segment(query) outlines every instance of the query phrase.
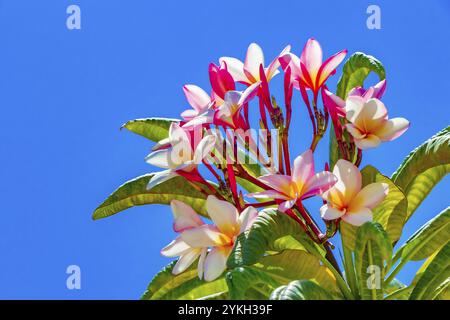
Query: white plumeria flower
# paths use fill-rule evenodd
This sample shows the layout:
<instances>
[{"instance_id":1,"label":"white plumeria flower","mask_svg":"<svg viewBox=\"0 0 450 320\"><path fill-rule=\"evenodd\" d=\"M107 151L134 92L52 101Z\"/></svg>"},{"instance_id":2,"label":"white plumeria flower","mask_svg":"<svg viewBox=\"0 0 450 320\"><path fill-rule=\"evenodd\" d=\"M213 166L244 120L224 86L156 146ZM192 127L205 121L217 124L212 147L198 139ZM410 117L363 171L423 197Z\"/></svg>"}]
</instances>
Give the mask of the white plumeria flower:
<instances>
[{"instance_id":1,"label":"white plumeria flower","mask_svg":"<svg viewBox=\"0 0 450 320\"><path fill-rule=\"evenodd\" d=\"M252 207L247 207L240 215L236 208L230 203L226 201L219 200L214 196L210 195L207 199L206 204L206 209L214 225L205 224L191 207L179 201L175 200L171 202L174 218L174 222L173 226L175 231L181 234L167 246L161 250L161 254L168 257L180 257L172 271L173 274L178 274L186 270L196 259L200 257L198 264L198 277L207 281L212 281L218 278L226 268L226 261L232 249L237 236L251 227L258 214L257 210Z\"/></svg>"},{"instance_id":2,"label":"white plumeria flower","mask_svg":"<svg viewBox=\"0 0 450 320\"><path fill-rule=\"evenodd\" d=\"M346 222L355 226L359 226L369 221L372 221L372 209L382 202L387 195L389 190L388 184L384 183L372 183L361 189L362 185L362 177L360 172L357 167L350 162L342 159L337 161L333 170L333 174L339 179L333 187L323 194L323 199L328 202L320 208L320 212L323 219L328 220L332 220L340 218Z\"/></svg>"},{"instance_id":3,"label":"white plumeria flower","mask_svg":"<svg viewBox=\"0 0 450 320\"><path fill-rule=\"evenodd\" d=\"M167 145L167 147L155 151L149 154L146 158L147 163L167 170L162 171L154 174L147 187L149 189L176 176L178 170L189 172L196 168L198 164L202 163L202 160L209 155L215 144L215 137L209 134L201 139L201 127L195 128L190 132L180 127L178 123L172 123L169 129L169 136L163 143L159 143L160 146Z\"/></svg>"},{"instance_id":4,"label":"white plumeria flower","mask_svg":"<svg viewBox=\"0 0 450 320\"><path fill-rule=\"evenodd\" d=\"M277 174L270 174L257 178L261 181L273 189L249 194L246 196L254 198L271 198L284 200L278 207L279 211L284 212L292 207L297 201L323 193L334 185L338 179L330 172L324 171L319 173L315 173L315 169L313 155L312 151L309 149L294 160L292 176Z\"/></svg>"},{"instance_id":5,"label":"white plumeria flower","mask_svg":"<svg viewBox=\"0 0 450 320\"><path fill-rule=\"evenodd\" d=\"M264 66L264 55L260 46L255 43L251 43L248 48L245 60L244 62L232 57L221 57L219 60L221 64L225 63L230 73L235 81L250 85L261 80L260 77L260 66ZM286 54L290 51L290 47L288 44L283 50L270 64L267 68L264 68L266 78L268 82L279 72L278 68L280 67L279 57Z\"/></svg>"},{"instance_id":6,"label":"white plumeria flower","mask_svg":"<svg viewBox=\"0 0 450 320\"><path fill-rule=\"evenodd\" d=\"M373 98L367 100L362 97L356 96L349 96L346 101L345 108L346 118L350 123L346 125L346 128L353 137L356 145L360 149L365 149L377 147L381 142L394 140L404 133L409 128L409 121L403 118L398 118L388 119L388 114L384 104L380 100Z\"/></svg>"}]
</instances>

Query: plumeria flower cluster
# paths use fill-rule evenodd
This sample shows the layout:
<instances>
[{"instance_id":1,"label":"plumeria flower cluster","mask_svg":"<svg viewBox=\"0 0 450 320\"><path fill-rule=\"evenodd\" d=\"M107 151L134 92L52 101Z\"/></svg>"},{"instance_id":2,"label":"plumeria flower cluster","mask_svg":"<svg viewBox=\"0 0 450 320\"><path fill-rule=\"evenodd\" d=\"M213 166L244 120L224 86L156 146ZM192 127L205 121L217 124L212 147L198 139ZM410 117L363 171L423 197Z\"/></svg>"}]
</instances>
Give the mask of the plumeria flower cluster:
<instances>
[{"instance_id":1,"label":"plumeria flower cluster","mask_svg":"<svg viewBox=\"0 0 450 320\"><path fill-rule=\"evenodd\" d=\"M249 231L258 215L257 208L274 208L294 219L313 241L326 244L331 235L320 230L315 218L320 217L327 226L343 221L357 227L373 219L372 210L384 200L390 190L386 183L374 183L363 186L359 166L362 160L362 150L378 147L380 143L396 139L408 129L410 123L404 118L389 118L387 108L381 100L386 90L385 79L370 88L355 87L343 98L336 95L327 87L327 82L345 58L347 51L343 49L325 60L319 42L312 38L307 41L299 57L291 52L291 46L286 46L266 67L263 51L255 42L249 45L244 61L233 57L223 57L208 66L210 89L206 91L195 84L187 84L182 88L190 107L181 113L181 119L170 126L169 137L159 142L145 160L150 164L165 170L153 174L148 186L149 190L175 177L182 177L197 190L205 195L205 210L213 224L206 224L189 205L174 199L171 204L174 218L174 229L179 236L161 251L165 257L180 257L172 272L176 274L183 272L198 259L198 274L201 279L211 281L220 277L226 267L226 261L239 234ZM312 131L309 148L291 160L289 141L290 124L294 113L309 117ZM324 170L316 170L313 153L330 124L330 119L339 150L340 158L330 169L327 163L320 166ZM248 164L234 161L243 153L270 158L269 164L257 163L262 170L258 175ZM230 132L250 130L255 127L266 131L269 140L262 146L251 137L243 138ZM282 104L271 95L269 83L280 73L284 74L283 84L284 98ZM311 197L319 197L325 203L315 214L308 211L304 202ZM259 191L248 193L238 186L238 181L244 181ZM302 103L294 107L294 90L299 92ZM303 114L303 103L307 113Z\"/></svg>"}]
</instances>

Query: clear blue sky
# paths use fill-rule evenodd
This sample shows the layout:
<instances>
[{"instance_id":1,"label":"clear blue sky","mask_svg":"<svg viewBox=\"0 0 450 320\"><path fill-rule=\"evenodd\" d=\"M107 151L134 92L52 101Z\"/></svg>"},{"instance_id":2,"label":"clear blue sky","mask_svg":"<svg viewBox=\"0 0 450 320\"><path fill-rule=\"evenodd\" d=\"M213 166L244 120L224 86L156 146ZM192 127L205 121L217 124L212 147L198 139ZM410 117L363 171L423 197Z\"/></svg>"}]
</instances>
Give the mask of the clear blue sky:
<instances>
[{"instance_id":1,"label":"clear blue sky","mask_svg":"<svg viewBox=\"0 0 450 320\"><path fill-rule=\"evenodd\" d=\"M207 88L207 64L225 55L243 58L249 42L258 42L270 59L289 43L299 52L309 36L319 39L327 56L344 48L350 52L361 51L377 56L387 68L388 90L384 100L392 116L401 116L411 120L411 128L403 137L366 153L364 162L373 164L386 174L391 174L413 148L448 124L449 58L450 5L445 1L335 1L236 1L184 1L50 0L44 1L0 0L0 138L1 142L0 298L113 298L137 299L155 273L171 260L159 256L159 250L173 238L170 208L158 205L134 208L104 220L92 222L91 213L107 195L126 180L153 170L143 160L152 145L145 139L117 129L128 119L152 116L176 117L187 106L181 88L184 83L194 83ZM407 235L448 205L449 180L446 179L423 204L405 229ZM82 273L82 290L66 290L66 267L71 264L80 265ZM366 29L366 7L372 3L380 5L382 13L382 30ZM66 29L66 7L71 4L80 5L82 13L82 30ZM294 149L300 153L309 139L309 132L299 130L292 134L298 143ZM299 106L294 115L299 126L307 121L304 108ZM402 281L409 281L414 270L409 268L399 276ZM322 142L318 159L324 159L326 143ZM328 83L334 89L337 76Z\"/></svg>"}]
</instances>

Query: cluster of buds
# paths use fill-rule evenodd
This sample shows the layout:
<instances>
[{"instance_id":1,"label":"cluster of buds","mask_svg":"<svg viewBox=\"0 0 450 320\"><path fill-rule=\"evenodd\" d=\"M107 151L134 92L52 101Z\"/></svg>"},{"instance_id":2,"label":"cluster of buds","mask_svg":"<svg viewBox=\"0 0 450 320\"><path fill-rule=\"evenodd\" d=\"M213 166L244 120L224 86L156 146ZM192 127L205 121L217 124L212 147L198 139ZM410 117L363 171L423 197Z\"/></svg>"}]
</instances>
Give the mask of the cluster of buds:
<instances>
[{"instance_id":1,"label":"cluster of buds","mask_svg":"<svg viewBox=\"0 0 450 320\"><path fill-rule=\"evenodd\" d=\"M207 196L206 210L215 225L206 225L190 207L180 201L172 201L172 207L175 219L174 230L181 235L161 251L164 256L181 256L172 272L181 273L199 257L199 277L209 281L216 279L225 270L225 263L237 236L248 229L258 214L257 209L275 208L293 218L315 242L326 244L331 234L322 232L303 203L305 199L317 196L323 198L324 204L320 209L320 216L326 223L344 221L356 226L372 220L372 209L387 196L388 186L382 183L373 183L362 188L359 166L363 149L376 147L383 141L390 141L400 136L409 127L409 122L402 118L389 119L385 105L380 101L386 89L385 80L366 90L360 87L352 89L345 101L327 89L326 82L346 56L347 51L343 50L323 61L321 45L314 39L309 39L299 57L293 54L289 45L266 67L262 50L255 42L249 46L244 62L232 57L221 57L218 65L211 63L209 67L210 93L193 84L184 85L183 89L191 108L181 114L182 120L172 123L168 138L158 143L146 160L149 164L166 169L153 175L148 187L150 189L176 176L182 176L198 190ZM295 158L291 165L289 145L289 132L292 115L294 90L298 90L311 120L312 131L310 148ZM329 170L325 163L325 171L316 172L313 152L329 126L330 117L342 158ZM284 73L284 108L280 107L270 92L269 82L280 72L280 68ZM258 188L257 192L246 194L237 184L237 177ZM259 134L253 134L251 120L255 114L258 119ZM257 173L251 170L251 164L257 164L261 171ZM352 157L356 150L359 157ZM322 107L318 104L321 95ZM217 183L208 180L211 176Z\"/></svg>"}]
</instances>

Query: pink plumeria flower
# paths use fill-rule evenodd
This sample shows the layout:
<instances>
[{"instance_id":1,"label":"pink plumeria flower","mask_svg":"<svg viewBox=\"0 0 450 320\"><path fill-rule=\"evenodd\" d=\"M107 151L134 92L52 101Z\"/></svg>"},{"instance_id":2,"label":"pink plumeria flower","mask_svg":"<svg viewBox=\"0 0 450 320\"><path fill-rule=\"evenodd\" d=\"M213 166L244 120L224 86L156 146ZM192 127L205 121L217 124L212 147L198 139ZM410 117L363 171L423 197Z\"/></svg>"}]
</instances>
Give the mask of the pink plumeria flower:
<instances>
[{"instance_id":1,"label":"pink plumeria flower","mask_svg":"<svg viewBox=\"0 0 450 320\"><path fill-rule=\"evenodd\" d=\"M353 136L355 144L359 149L365 149L377 147L381 142L394 140L403 134L409 128L409 121L403 118L398 118L388 119L388 114L384 104L379 100L375 98L371 98L367 100L363 97L355 96L351 96L347 98L345 106L346 117L349 122L346 127L349 133Z\"/></svg>"},{"instance_id":2,"label":"pink plumeria flower","mask_svg":"<svg viewBox=\"0 0 450 320\"><path fill-rule=\"evenodd\" d=\"M191 207L179 201L175 200L171 202L174 218L174 230L181 234L167 246L161 250L162 255L169 257L180 257L172 271L173 274L178 274L186 270L196 259L200 257L198 264L198 277L207 281L212 281L218 278L226 268L226 262L238 235L249 229L255 220L258 214L257 210L252 207L247 207L240 215L236 208L229 202L219 200L214 196L210 195L207 199L206 204L206 209L214 225L205 224Z\"/></svg>"},{"instance_id":3,"label":"pink plumeria flower","mask_svg":"<svg viewBox=\"0 0 450 320\"><path fill-rule=\"evenodd\" d=\"M208 95L204 90L197 86L192 84L188 84L183 86L183 90L187 100L190 105L191 105L192 109L185 110L181 115L185 121L189 121L202 114L206 112L215 104L215 100Z\"/></svg>"},{"instance_id":4,"label":"pink plumeria flower","mask_svg":"<svg viewBox=\"0 0 450 320\"><path fill-rule=\"evenodd\" d=\"M220 63L224 63L228 66L228 70L233 77L234 81L250 85L260 81L260 66L264 66L264 55L260 46L255 43L251 43L248 48L245 60L244 62L232 57L222 57L219 59ZM279 72L278 68L280 67L279 57L289 52L291 47L288 45L283 50L269 65L269 66L263 69L268 82Z\"/></svg>"},{"instance_id":5,"label":"pink plumeria flower","mask_svg":"<svg viewBox=\"0 0 450 320\"><path fill-rule=\"evenodd\" d=\"M236 129L242 127L244 123L240 112L243 106L248 103L255 97L258 92L260 81L249 86L243 91L227 91L224 96L224 102L218 109L210 109L186 123L183 127L189 127L210 124L222 125Z\"/></svg>"},{"instance_id":6,"label":"pink plumeria flower","mask_svg":"<svg viewBox=\"0 0 450 320\"><path fill-rule=\"evenodd\" d=\"M201 163L203 159L207 157L213 148L215 143L215 137L211 135L202 136L201 127L195 127L190 131L180 127L178 123L172 123L169 129L169 138L164 140L168 142L164 148L151 152L146 158L147 163L167 170L162 171L154 174L147 187L149 189L178 175L178 171L190 172L197 168L197 165Z\"/></svg>"},{"instance_id":7,"label":"pink plumeria flower","mask_svg":"<svg viewBox=\"0 0 450 320\"><path fill-rule=\"evenodd\" d=\"M356 87L349 91L348 96L358 96L363 97L366 101L372 98L381 99L385 92L387 83L385 79L383 79L375 85L370 87L366 90L362 87Z\"/></svg>"},{"instance_id":8,"label":"pink plumeria flower","mask_svg":"<svg viewBox=\"0 0 450 320\"><path fill-rule=\"evenodd\" d=\"M333 172L339 181L333 187L323 194L323 199L328 202L320 208L320 212L323 219L328 220L334 220L340 218L346 222L355 226L359 226L369 221L372 221L372 209L382 202L388 194L389 188L387 183L372 183L361 189L362 183L362 179L361 174L357 167L347 160L339 159L335 165Z\"/></svg>"},{"instance_id":9,"label":"pink plumeria flower","mask_svg":"<svg viewBox=\"0 0 450 320\"><path fill-rule=\"evenodd\" d=\"M324 171L319 173L315 173L313 154L311 150L309 149L294 160L292 176L277 174L268 174L257 179L273 189L260 192L248 194L247 197L260 198L268 198L284 200L278 207L279 211L284 212L295 204L299 200L305 199L322 193L332 187L337 181L336 177L330 172Z\"/></svg>"},{"instance_id":10,"label":"pink plumeria flower","mask_svg":"<svg viewBox=\"0 0 450 320\"><path fill-rule=\"evenodd\" d=\"M242 107L255 97L258 91L260 85L260 81L254 83L248 87L243 91L228 91L225 95L224 104L218 108L214 116L214 120L220 123L224 123L234 128L238 128L240 119L239 118Z\"/></svg>"},{"instance_id":11,"label":"pink plumeria flower","mask_svg":"<svg viewBox=\"0 0 450 320\"><path fill-rule=\"evenodd\" d=\"M332 117L345 117L345 101L338 96L329 91L327 87L323 85L322 90L322 97L324 105L329 111ZM361 97L366 101L372 98L381 99L386 89L386 80L384 79L375 85L370 87L366 90L361 87L356 87L350 90L347 96L357 96Z\"/></svg>"},{"instance_id":12,"label":"pink plumeria flower","mask_svg":"<svg viewBox=\"0 0 450 320\"><path fill-rule=\"evenodd\" d=\"M334 74L336 69L346 56L347 50L340 51L323 62L322 57L323 55L320 43L311 37L307 42L300 57L288 52L279 58L282 67L285 71L289 66L291 69L291 75L294 87L299 88L299 79L305 87L311 89L317 96L319 90L330 76Z\"/></svg>"}]
</instances>

